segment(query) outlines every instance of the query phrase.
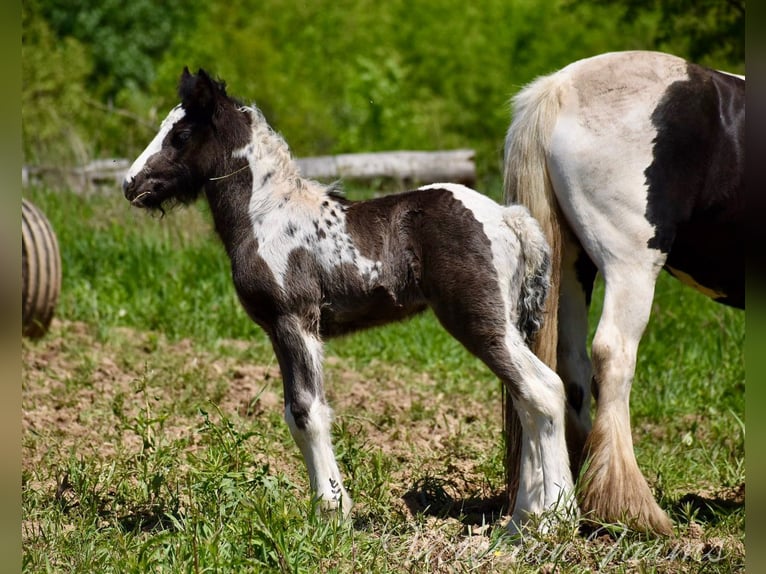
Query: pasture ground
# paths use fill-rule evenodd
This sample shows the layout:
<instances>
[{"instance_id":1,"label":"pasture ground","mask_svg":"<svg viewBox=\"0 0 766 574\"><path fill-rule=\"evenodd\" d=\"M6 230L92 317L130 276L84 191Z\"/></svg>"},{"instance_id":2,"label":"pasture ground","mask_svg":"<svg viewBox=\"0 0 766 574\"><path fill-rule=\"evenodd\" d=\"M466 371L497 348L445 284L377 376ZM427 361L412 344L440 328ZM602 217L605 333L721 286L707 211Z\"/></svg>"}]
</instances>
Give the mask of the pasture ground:
<instances>
[{"instance_id":1,"label":"pasture ground","mask_svg":"<svg viewBox=\"0 0 766 574\"><path fill-rule=\"evenodd\" d=\"M662 505L676 523L676 537L656 540L616 526L590 537L568 522L543 535L531 530L515 540L504 535L500 389L491 374L444 333L429 313L407 322L328 343L325 386L336 415L334 434L336 453L355 505L351 521L340 524L317 517L309 501L305 468L282 418L281 380L267 340L237 306L222 250L215 243L204 207L174 212L160 219L130 210L122 199L33 189L29 198L44 210L59 236L64 264L64 289L57 318L45 339L22 342L22 513L23 568L27 572L636 572L736 572L744 570L745 512L743 315L715 304L664 276L659 285L652 321L644 339L632 399L634 438L639 463Z\"/></svg>"}]
</instances>

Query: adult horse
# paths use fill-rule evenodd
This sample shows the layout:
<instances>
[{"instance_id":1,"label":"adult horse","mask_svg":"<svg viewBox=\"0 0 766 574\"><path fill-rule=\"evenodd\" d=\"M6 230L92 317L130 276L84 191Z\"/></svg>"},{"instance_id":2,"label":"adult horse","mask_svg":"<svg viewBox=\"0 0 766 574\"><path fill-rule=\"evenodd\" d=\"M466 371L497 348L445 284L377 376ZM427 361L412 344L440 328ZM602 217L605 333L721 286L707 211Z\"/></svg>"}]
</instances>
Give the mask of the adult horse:
<instances>
[{"instance_id":1,"label":"adult horse","mask_svg":"<svg viewBox=\"0 0 766 574\"><path fill-rule=\"evenodd\" d=\"M605 54L576 62L523 88L513 99L514 116L505 141L505 200L526 205L541 224L553 249L552 282L546 321L535 342L535 353L562 376L568 393L568 440L574 468L587 459L579 499L582 511L600 520L625 522L639 529L671 534L671 522L655 501L634 457L629 415L629 397L634 374L638 344L649 318L656 280L661 268L720 302L744 309L744 232L745 78L708 69L667 54L636 51ZM587 310L596 273L601 272L605 283L603 310L591 345L592 365L586 350ZM598 408L591 430L589 410L591 377Z\"/></svg>"},{"instance_id":2,"label":"adult horse","mask_svg":"<svg viewBox=\"0 0 766 574\"><path fill-rule=\"evenodd\" d=\"M204 192L219 236L230 258L234 286L247 313L270 337L283 377L286 421L307 465L310 485L322 508L346 514L352 506L331 447L331 412L325 398L322 374L322 339L398 320L431 307L443 326L500 378L521 421L522 468L513 519L517 523L534 513L571 503L572 476L568 465L564 431L566 402L562 381L534 355L528 346L538 329L548 285L549 250L539 226L523 206L502 207L482 194L456 184L434 184L413 191L360 202L347 201L335 187L302 178L284 140L272 130L257 107L245 106L227 95L224 87L201 70L196 76L185 70L178 85L181 103L170 112L153 140L128 171L123 185L126 198L136 207L161 208L169 202L191 202Z\"/></svg>"}]
</instances>

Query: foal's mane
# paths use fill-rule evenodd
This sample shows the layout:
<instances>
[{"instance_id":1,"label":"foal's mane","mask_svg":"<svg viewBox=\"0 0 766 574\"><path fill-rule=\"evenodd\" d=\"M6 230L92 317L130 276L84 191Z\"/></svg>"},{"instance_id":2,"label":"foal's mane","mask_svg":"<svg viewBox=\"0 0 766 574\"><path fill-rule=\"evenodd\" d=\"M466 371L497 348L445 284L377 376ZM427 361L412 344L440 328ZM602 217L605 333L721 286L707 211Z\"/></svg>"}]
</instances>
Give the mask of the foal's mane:
<instances>
[{"instance_id":1,"label":"foal's mane","mask_svg":"<svg viewBox=\"0 0 766 574\"><path fill-rule=\"evenodd\" d=\"M254 104L244 106L240 104L237 109L250 114L253 138L253 152L255 159L268 158L274 162L281 178L294 181L300 185L304 182L308 182L318 187L326 194L338 200L344 200L345 196L341 181L336 181L327 185L302 177L297 164L291 152L288 144L282 135L271 127L262 111Z\"/></svg>"},{"instance_id":2,"label":"foal's mane","mask_svg":"<svg viewBox=\"0 0 766 574\"><path fill-rule=\"evenodd\" d=\"M267 121L263 112L253 103L251 106L239 106L240 111L249 113L251 119L253 151L254 159L267 158L274 160L281 176L292 179L300 177L297 165L293 158L288 144L281 134L274 130Z\"/></svg>"}]
</instances>

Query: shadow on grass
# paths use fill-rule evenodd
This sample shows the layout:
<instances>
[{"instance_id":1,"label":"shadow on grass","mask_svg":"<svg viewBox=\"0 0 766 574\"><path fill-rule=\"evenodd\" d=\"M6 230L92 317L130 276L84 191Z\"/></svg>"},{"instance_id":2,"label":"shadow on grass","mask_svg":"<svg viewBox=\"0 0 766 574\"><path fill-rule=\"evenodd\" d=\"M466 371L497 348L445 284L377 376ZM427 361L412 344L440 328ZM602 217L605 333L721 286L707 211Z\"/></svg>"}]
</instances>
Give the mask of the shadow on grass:
<instances>
[{"instance_id":1,"label":"shadow on grass","mask_svg":"<svg viewBox=\"0 0 766 574\"><path fill-rule=\"evenodd\" d=\"M726 522L728 518L745 507L745 482L737 486L726 489L714 494L689 493L667 506L667 512L677 525L687 525L691 523L703 524L707 527L714 527ZM632 530L624 524L608 524L582 517L578 528L581 536L590 540L599 538L617 540ZM639 531L632 531L634 536L641 538L652 538L658 535Z\"/></svg>"},{"instance_id":2,"label":"shadow on grass","mask_svg":"<svg viewBox=\"0 0 766 574\"><path fill-rule=\"evenodd\" d=\"M485 490L476 495L461 496L468 488L460 488L455 481L435 476L427 476L417 480L403 496L403 500L410 512L414 515L419 514L441 518L453 518L468 526L492 525L507 514L505 492L494 492ZM675 522L685 522L691 514L695 521L714 526L724 521L731 515L743 509L745 504L745 483L714 495L690 493L683 496L668 509ZM615 539L629 529L624 525L607 525L582 519L579 526L580 535L584 538L593 539L602 536Z\"/></svg>"},{"instance_id":3,"label":"shadow on grass","mask_svg":"<svg viewBox=\"0 0 766 574\"><path fill-rule=\"evenodd\" d=\"M501 518L506 514L505 504L506 500L504 492L482 492L478 495L462 497L458 494L460 490L454 481L432 476L428 476L417 480L413 486L403 495L403 501L413 515L420 514L442 518L452 517L467 525L476 526L492 524Z\"/></svg>"},{"instance_id":4,"label":"shadow on grass","mask_svg":"<svg viewBox=\"0 0 766 574\"><path fill-rule=\"evenodd\" d=\"M718 493L714 495L693 493L689 493L680 498L671 508L670 512L677 518L693 514L696 521L714 525L722 521L730 515L745 507L745 482L737 486Z\"/></svg>"},{"instance_id":5,"label":"shadow on grass","mask_svg":"<svg viewBox=\"0 0 766 574\"><path fill-rule=\"evenodd\" d=\"M132 532L155 533L161 531L178 531L177 522L171 519L168 512L161 507L157 506L152 508L140 509L132 512L115 518L115 522L119 525L121 529L127 532ZM176 513L176 518L180 517Z\"/></svg>"}]
</instances>

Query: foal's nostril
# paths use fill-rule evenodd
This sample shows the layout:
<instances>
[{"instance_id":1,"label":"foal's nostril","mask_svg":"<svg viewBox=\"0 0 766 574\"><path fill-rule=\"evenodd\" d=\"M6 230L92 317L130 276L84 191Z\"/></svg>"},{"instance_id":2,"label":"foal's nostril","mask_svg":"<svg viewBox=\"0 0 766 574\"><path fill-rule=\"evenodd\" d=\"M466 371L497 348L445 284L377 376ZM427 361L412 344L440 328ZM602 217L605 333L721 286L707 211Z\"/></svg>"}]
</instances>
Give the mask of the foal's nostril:
<instances>
[{"instance_id":1,"label":"foal's nostril","mask_svg":"<svg viewBox=\"0 0 766 574\"><path fill-rule=\"evenodd\" d=\"M135 187L135 180L131 178L132 179L124 179L122 183L122 187L125 198L131 201L135 198L136 194Z\"/></svg>"}]
</instances>

